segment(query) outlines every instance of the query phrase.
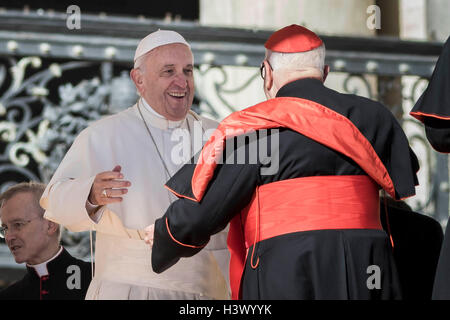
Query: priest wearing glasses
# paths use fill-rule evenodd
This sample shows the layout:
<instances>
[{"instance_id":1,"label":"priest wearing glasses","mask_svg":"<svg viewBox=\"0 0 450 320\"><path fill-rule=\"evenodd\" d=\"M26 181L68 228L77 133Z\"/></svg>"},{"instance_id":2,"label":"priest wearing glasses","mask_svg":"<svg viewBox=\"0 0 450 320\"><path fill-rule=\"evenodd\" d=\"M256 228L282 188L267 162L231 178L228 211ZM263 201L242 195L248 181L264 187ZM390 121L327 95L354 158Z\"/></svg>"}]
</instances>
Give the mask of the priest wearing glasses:
<instances>
[{"instance_id":1,"label":"priest wearing glasses","mask_svg":"<svg viewBox=\"0 0 450 320\"><path fill-rule=\"evenodd\" d=\"M46 209L45 218L61 224L73 231L96 231L95 274L85 299L227 299L229 295L227 282L218 261L227 261L226 233L218 234L209 247L194 258L185 260L164 274L156 274L151 267L151 249L144 241L144 228L153 224L156 219L163 214L176 197L163 186L183 164L174 154L180 143L178 139L173 139L174 131L181 129L188 134L187 142L189 153L185 158L189 159L203 146L193 134L198 133L206 142L208 133L217 126L216 122L198 115L190 110L194 97L193 56L190 46L182 36L174 31L157 30L140 41L135 54L134 65L130 75L140 95L136 104L125 110L97 121L81 132L67 153L48 185L41 199L41 206Z\"/></svg>"},{"instance_id":2,"label":"priest wearing glasses","mask_svg":"<svg viewBox=\"0 0 450 320\"><path fill-rule=\"evenodd\" d=\"M7 245L16 263L20 264L25 263L26 271L25 276L0 292L0 300L79 300L84 299L91 279L91 264L74 257L61 245L60 240L61 229L59 225L44 218L44 211L39 205L39 200L45 188L45 185L34 181L18 183L10 187L0 195L0 237L4 238Z\"/></svg>"}]
</instances>

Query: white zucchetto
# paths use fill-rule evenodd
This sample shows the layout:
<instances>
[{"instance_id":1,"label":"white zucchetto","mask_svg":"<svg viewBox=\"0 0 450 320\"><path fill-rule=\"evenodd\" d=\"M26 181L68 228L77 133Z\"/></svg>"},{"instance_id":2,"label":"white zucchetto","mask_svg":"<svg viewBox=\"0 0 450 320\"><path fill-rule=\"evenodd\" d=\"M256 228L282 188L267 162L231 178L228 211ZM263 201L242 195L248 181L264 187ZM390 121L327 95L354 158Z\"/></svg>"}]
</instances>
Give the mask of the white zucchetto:
<instances>
[{"instance_id":1,"label":"white zucchetto","mask_svg":"<svg viewBox=\"0 0 450 320\"><path fill-rule=\"evenodd\" d=\"M140 57L144 55L157 47L169 44L177 43L181 43L187 45L190 49L190 46L184 38L178 33L174 31L168 30L158 30L148 35L140 41L137 47L134 58L134 63Z\"/></svg>"}]
</instances>

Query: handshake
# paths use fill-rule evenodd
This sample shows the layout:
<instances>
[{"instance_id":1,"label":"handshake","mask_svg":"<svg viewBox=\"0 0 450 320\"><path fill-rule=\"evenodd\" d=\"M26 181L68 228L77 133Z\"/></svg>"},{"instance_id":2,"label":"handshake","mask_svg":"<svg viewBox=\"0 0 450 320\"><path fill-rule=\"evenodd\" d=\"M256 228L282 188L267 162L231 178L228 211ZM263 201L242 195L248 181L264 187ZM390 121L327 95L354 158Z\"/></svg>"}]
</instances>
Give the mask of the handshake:
<instances>
[{"instance_id":1,"label":"handshake","mask_svg":"<svg viewBox=\"0 0 450 320\"><path fill-rule=\"evenodd\" d=\"M153 246L154 230L154 224L152 224L144 229L145 236L144 239L145 243L149 244L151 248Z\"/></svg>"}]
</instances>

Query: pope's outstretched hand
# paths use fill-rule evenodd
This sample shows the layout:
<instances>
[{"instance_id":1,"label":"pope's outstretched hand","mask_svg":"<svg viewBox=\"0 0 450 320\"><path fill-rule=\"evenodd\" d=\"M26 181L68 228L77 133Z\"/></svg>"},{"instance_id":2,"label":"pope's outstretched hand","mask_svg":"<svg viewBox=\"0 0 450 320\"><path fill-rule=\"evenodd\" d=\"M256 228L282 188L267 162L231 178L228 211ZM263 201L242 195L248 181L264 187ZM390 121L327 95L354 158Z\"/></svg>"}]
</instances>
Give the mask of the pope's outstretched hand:
<instances>
[{"instance_id":1,"label":"pope's outstretched hand","mask_svg":"<svg viewBox=\"0 0 450 320\"><path fill-rule=\"evenodd\" d=\"M104 205L112 203L120 202L123 200L122 196L128 192L128 187L132 186L130 181L122 180L124 175L120 172L122 167L118 165L113 168L113 171L107 171L97 174L92 185L88 199L91 204L96 205Z\"/></svg>"}]
</instances>

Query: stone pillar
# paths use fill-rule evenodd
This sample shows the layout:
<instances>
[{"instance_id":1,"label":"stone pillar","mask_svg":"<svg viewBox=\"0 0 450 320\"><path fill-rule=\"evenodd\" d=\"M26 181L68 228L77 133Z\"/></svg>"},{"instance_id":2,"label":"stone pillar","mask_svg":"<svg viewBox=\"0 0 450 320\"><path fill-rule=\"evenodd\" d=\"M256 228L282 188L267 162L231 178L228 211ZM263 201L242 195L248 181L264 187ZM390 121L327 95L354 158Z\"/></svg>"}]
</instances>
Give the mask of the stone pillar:
<instances>
[{"instance_id":1,"label":"stone pillar","mask_svg":"<svg viewBox=\"0 0 450 320\"><path fill-rule=\"evenodd\" d=\"M444 42L450 35L450 1L446 0L427 0L426 5L426 32L427 38L431 40L440 41Z\"/></svg>"},{"instance_id":2,"label":"stone pillar","mask_svg":"<svg viewBox=\"0 0 450 320\"><path fill-rule=\"evenodd\" d=\"M403 113L402 104L402 81L401 77L378 76L378 95L377 100L381 102L388 107L398 120L402 122ZM399 11L399 1L383 0L377 0L375 5L379 6L381 14L381 28L376 30L377 36L386 36L399 38L400 34Z\"/></svg>"},{"instance_id":3,"label":"stone pillar","mask_svg":"<svg viewBox=\"0 0 450 320\"><path fill-rule=\"evenodd\" d=\"M418 39L422 40L426 39L426 0L400 0L399 4L400 25L400 37L403 39Z\"/></svg>"},{"instance_id":4,"label":"stone pillar","mask_svg":"<svg viewBox=\"0 0 450 320\"><path fill-rule=\"evenodd\" d=\"M368 6L374 4L374 0L317 0L313 1L307 0L230 0L226 1L220 0L200 0L200 24L216 26L228 26L274 30L290 24L301 24L320 34L359 35L359 36L372 35L373 31L368 29L366 25L367 16L366 12Z\"/></svg>"}]
</instances>

